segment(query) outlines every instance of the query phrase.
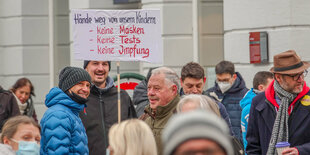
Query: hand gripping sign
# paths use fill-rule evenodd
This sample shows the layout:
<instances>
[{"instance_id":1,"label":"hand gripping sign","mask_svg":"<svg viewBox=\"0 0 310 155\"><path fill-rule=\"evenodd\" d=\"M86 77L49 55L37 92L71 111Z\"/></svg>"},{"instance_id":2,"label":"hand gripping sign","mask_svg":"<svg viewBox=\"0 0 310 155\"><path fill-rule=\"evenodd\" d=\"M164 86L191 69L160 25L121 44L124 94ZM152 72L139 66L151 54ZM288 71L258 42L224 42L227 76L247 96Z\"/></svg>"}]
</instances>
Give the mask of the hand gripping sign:
<instances>
[{"instance_id":1,"label":"hand gripping sign","mask_svg":"<svg viewBox=\"0 0 310 155\"><path fill-rule=\"evenodd\" d=\"M73 32L73 46L75 59L82 60L129 61L143 61L153 63L162 63L163 58L161 32L160 11L158 10L71 10L71 21Z\"/></svg>"}]
</instances>

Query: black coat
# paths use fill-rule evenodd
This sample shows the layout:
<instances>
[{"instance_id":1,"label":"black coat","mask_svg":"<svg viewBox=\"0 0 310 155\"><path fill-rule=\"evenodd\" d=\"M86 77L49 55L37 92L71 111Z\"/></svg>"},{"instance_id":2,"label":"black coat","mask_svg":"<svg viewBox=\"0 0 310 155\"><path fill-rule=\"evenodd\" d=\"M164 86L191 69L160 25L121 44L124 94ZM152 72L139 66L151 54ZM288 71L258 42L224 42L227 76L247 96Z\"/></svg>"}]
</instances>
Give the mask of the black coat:
<instances>
[{"instance_id":1,"label":"black coat","mask_svg":"<svg viewBox=\"0 0 310 155\"><path fill-rule=\"evenodd\" d=\"M268 147L272 132L274 122L276 117L276 113L275 108L266 98L265 93L261 93L253 98L250 113L248 126L248 130L246 138L248 142L247 146L246 151L248 155L257 154L264 155L267 153ZM305 96L297 101L292 112L289 117L289 142L291 145L291 147L296 147L298 150L300 155L309 155L310 153L310 106L306 106L300 103L304 98L310 98L310 91Z\"/></svg>"},{"instance_id":2,"label":"black coat","mask_svg":"<svg viewBox=\"0 0 310 155\"><path fill-rule=\"evenodd\" d=\"M90 94L88 98L87 106L84 110L80 112L80 117L85 127L88 138L88 142L89 152L90 155L105 155L108 144L108 134L110 127L114 124L118 122L118 114L117 89L114 85L107 89L108 90L100 91L96 86L92 86ZM137 118L136 113L130 97L125 90L121 90L121 120L125 120L131 118Z\"/></svg>"},{"instance_id":3,"label":"black coat","mask_svg":"<svg viewBox=\"0 0 310 155\"><path fill-rule=\"evenodd\" d=\"M7 120L8 119L14 116L20 115L20 113L18 105L16 100L12 93L9 91L2 89L1 85L0 87L0 133L4 124Z\"/></svg>"}]
</instances>

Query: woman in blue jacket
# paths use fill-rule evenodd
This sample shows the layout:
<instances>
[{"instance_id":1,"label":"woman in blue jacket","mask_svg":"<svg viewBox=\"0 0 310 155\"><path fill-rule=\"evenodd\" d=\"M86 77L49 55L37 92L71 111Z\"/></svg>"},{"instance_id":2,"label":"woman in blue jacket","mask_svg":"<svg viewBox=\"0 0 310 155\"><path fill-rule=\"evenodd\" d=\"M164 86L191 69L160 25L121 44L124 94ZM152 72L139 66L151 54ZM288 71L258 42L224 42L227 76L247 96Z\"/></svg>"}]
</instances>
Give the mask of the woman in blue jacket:
<instances>
[{"instance_id":1,"label":"woman in blue jacket","mask_svg":"<svg viewBox=\"0 0 310 155\"><path fill-rule=\"evenodd\" d=\"M87 136L83 125L79 117L79 113L84 107L90 92L90 88L91 78L88 73L84 70L80 68L72 67L66 67L59 73L59 87L55 87L50 90L46 97L45 103L48 108L43 117L41 121L41 143L40 154L54 154L59 155L70 154L87 155L89 154Z\"/></svg>"}]
</instances>

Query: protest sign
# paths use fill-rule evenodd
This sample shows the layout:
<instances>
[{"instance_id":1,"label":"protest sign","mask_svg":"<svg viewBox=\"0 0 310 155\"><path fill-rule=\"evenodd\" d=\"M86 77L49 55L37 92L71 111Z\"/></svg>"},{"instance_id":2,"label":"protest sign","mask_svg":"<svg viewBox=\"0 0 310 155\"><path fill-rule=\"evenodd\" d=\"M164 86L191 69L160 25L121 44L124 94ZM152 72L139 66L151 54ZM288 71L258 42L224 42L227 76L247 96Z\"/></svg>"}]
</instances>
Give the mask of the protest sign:
<instances>
[{"instance_id":1,"label":"protest sign","mask_svg":"<svg viewBox=\"0 0 310 155\"><path fill-rule=\"evenodd\" d=\"M144 61L152 63L162 63L163 59L162 44L161 34L160 11L158 10L79 10L71 10L71 19L73 34L73 46L75 59L82 60L120 61Z\"/></svg>"}]
</instances>

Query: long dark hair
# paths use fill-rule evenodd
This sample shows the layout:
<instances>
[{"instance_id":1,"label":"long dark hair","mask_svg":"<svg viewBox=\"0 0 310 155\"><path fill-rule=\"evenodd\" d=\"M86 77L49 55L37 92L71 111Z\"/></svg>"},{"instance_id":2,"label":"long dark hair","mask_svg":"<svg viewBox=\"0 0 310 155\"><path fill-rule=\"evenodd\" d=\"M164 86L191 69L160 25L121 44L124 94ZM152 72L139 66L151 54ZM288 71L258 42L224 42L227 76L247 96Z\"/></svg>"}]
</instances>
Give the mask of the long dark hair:
<instances>
[{"instance_id":1,"label":"long dark hair","mask_svg":"<svg viewBox=\"0 0 310 155\"><path fill-rule=\"evenodd\" d=\"M30 88L30 97L28 98L31 98L31 96L35 96L34 89L34 88L30 80L29 79L24 77L25 78L21 78L17 80L15 84L14 84L10 90L15 93L17 89L25 86L28 84L29 84Z\"/></svg>"}]
</instances>

